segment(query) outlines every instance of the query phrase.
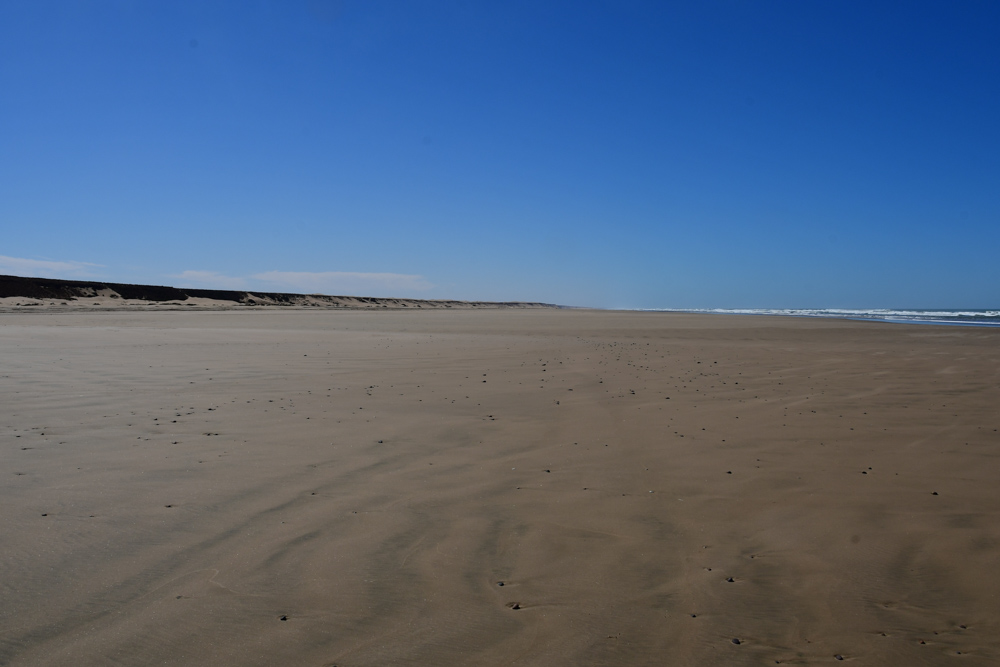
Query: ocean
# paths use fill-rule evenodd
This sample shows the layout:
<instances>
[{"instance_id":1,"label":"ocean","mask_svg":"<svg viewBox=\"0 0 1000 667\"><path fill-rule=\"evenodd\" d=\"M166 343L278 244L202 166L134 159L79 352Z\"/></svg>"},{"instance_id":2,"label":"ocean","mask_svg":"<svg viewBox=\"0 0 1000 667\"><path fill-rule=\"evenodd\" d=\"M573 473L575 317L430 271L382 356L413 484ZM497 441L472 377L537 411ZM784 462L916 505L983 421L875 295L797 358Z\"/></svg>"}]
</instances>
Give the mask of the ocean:
<instances>
[{"instance_id":1,"label":"ocean","mask_svg":"<svg viewBox=\"0 0 1000 667\"><path fill-rule=\"evenodd\" d=\"M643 309L651 311L720 314L767 315L786 316L833 318L859 320L871 320L898 323L940 325L979 326L1000 326L1000 310L926 309L676 309L665 308L661 309Z\"/></svg>"}]
</instances>

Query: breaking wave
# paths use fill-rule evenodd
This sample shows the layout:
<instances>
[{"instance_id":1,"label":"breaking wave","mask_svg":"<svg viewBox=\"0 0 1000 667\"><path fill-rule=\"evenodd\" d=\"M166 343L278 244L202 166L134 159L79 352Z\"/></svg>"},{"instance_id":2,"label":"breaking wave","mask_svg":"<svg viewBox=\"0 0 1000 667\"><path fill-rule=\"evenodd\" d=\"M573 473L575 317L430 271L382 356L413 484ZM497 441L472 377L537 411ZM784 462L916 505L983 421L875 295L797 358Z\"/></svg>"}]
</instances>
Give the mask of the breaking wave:
<instances>
[{"instance_id":1,"label":"breaking wave","mask_svg":"<svg viewBox=\"0 0 1000 667\"><path fill-rule=\"evenodd\" d=\"M818 317L908 323L976 326L1000 326L1000 310L971 310L965 309L943 310L903 309L678 309L664 308L647 310L661 312L676 312L722 314L765 315L808 317Z\"/></svg>"}]
</instances>

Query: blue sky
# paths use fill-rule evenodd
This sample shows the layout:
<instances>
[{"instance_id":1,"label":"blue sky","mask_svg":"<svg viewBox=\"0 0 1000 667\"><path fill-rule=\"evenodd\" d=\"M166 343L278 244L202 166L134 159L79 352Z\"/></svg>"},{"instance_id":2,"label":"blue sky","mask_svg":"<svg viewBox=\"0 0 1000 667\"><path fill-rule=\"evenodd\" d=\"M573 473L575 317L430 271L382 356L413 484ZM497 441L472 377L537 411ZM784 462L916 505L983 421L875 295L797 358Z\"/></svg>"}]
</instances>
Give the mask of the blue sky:
<instances>
[{"instance_id":1,"label":"blue sky","mask_svg":"<svg viewBox=\"0 0 1000 667\"><path fill-rule=\"evenodd\" d=\"M1000 307L1000 2L587 2L415 0L65 1L0 0L0 273L225 288L495 300L532 300L601 307Z\"/></svg>"}]
</instances>

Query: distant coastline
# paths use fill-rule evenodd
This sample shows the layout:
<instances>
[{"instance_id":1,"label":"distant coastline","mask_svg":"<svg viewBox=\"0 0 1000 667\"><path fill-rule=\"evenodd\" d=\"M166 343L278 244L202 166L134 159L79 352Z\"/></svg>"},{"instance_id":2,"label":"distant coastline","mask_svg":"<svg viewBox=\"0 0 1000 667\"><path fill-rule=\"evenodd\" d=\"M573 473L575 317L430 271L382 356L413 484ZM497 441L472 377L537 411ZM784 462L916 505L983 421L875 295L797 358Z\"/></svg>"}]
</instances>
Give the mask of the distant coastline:
<instances>
[{"instance_id":1,"label":"distant coastline","mask_svg":"<svg viewBox=\"0 0 1000 667\"><path fill-rule=\"evenodd\" d=\"M160 309L180 308L191 309L265 308L278 307L340 309L515 309L561 308L557 305L533 302L495 302L328 295L186 288L180 287L53 279L0 275L0 310L16 310L36 308L111 309L153 307Z\"/></svg>"}]
</instances>

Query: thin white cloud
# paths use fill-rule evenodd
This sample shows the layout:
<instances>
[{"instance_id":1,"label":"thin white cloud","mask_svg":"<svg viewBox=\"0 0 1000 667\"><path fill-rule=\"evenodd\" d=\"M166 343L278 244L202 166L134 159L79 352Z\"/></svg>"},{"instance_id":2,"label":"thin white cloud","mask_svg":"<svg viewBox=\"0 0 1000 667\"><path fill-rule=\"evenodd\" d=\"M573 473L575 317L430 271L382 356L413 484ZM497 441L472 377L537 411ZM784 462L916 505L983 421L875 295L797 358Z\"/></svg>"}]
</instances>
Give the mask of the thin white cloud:
<instances>
[{"instance_id":1,"label":"thin white cloud","mask_svg":"<svg viewBox=\"0 0 1000 667\"><path fill-rule=\"evenodd\" d=\"M329 272L299 272L269 271L253 275L252 278L270 287L270 291L286 291L291 290L309 293L362 296L390 296L408 292L422 291L430 289L434 286L422 276L416 275L389 273Z\"/></svg>"},{"instance_id":2,"label":"thin white cloud","mask_svg":"<svg viewBox=\"0 0 1000 667\"><path fill-rule=\"evenodd\" d=\"M430 289L434 286L421 275L386 273L338 272L301 272L271 271L258 273L248 277L229 276L213 271L188 270L170 277L176 279L176 287L187 287L255 291L312 293L319 294L363 296L398 296Z\"/></svg>"},{"instance_id":3,"label":"thin white cloud","mask_svg":"<svg viewBox=\"0 0 1000 667\"><path fill-rule=\"evenodd\" d=\"M245 290L247 286L245 278L227 276L213 271L187 270L179 274L170 277L180 280L175 286L182 287L233 290Z\"/></svg>"},{"instance_id":4,"label":"thin white cloud","mask_svg":"<svg viewBox=\"0 0 1000 667\"><path fill-rule=\"evenodd\" d=\"M35 277L73 279L93 277L91 269L103 266L102 265L84 262L44 260L12 257L0 255L0 274L15 275L25 277Z\"/></svg>"}]
</instances>

